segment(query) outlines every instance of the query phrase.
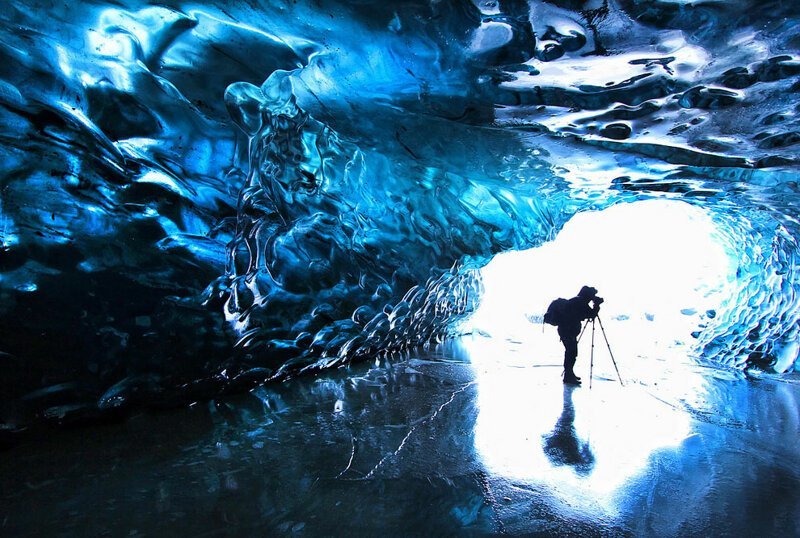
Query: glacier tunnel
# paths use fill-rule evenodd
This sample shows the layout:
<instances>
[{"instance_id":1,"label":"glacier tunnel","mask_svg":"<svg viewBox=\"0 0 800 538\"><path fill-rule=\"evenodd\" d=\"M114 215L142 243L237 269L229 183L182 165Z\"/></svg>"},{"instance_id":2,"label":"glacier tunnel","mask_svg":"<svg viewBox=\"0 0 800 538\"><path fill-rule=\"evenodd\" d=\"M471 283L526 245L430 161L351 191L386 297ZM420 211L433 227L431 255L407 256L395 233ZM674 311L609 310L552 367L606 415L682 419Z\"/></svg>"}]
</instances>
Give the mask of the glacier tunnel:
<instances>
[{"instance_id":1,"label":"glacier tunnel","mask_svg":"<svg viewBox=\"0 0 800 538\"><path fill-rule=\"evenodd\" d=\"M0 398L0 534L9 536L288 535L788 536L800 529L800 221L800 7L795 0L5 0L0 7ZM573 296L587 282L605 296L600 325L581 335L577 367L585 377L580 388L561 384L562 343L542 318L552 298Z\"/></svg>"}]
</instances>

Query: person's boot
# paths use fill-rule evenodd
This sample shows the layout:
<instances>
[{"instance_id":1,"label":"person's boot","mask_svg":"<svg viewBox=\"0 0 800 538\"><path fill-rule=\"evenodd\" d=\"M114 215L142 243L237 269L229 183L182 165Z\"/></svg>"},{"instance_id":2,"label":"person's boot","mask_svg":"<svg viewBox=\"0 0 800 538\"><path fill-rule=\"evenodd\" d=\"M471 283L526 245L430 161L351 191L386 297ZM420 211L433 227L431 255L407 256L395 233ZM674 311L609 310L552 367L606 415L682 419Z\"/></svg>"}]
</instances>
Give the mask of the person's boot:
<instances>
[{"instance_id":1,"label":"person's boot","mask_svg":"<svg viewBox=\"0 0 800 538\"><path fill-rule=\"evenodd\" d=\"M564 376L563 383L571 385L581 385L580 379L572 372L566 372L565 370Z\"/></svg>"}]
</instances>

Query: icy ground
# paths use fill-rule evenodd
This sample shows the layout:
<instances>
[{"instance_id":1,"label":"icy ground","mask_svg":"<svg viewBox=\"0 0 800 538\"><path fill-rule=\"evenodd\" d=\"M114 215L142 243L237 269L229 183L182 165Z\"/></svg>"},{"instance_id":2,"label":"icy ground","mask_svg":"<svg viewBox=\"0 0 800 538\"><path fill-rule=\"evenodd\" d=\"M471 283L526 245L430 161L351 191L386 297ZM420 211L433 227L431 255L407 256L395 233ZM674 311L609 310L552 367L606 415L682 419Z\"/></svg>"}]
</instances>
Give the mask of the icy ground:
<instances>
[{"instance_id":1,"label":"icy ground","mask_svg":"<svg viewBox=\"0 0 800 538\"><path fill-rule=\"evenodd\" d=\"M170 412L142 413L123 423L53 433L43 442L23 444L3 453L0 459L0 535L6 536L159 536L374 535L511 534L605 536L790 536L800 528L799 386L794 378L745 379L738 374L690 365L665 367L657 361L617 357L625 387L615 379L608 356L596 351L593 387L588 387L589 356L583 349L578 363L584 386L564 391L557 359L511 343L472 337L433 351L332 371L257 390L249 394Z\"/></svg>"}]
</instances>

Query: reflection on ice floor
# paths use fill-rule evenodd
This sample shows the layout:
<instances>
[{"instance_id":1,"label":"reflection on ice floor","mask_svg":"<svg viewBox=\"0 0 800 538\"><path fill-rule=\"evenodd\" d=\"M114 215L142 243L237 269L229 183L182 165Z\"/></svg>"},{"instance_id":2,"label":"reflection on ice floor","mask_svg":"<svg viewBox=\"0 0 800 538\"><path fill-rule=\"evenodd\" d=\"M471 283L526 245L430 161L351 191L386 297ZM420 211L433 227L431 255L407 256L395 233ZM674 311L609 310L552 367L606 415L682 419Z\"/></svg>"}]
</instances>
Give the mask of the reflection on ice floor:
<instances>
[{"instance_id":1,"label":"reflection on ice floor","mask_svg":"<svg viewBox=\"0 0 800 538\"><path fill-rule=\"evenodd\" d=\"M554 535L737 535L786 536L800 526L798 386L790 381L752 380L684 364L665 369L660 362L619 358L625 388L616 379L606 357L596 353L594 386L589 391L587 357L582 354L578 363L584 386L566 391L561 383L558 356L539 356L535 349L479 338L437 350L259 389L250 394L167 413L137 415L123 424L58 433L43 441L14 448L0 458L0 523L3 536L56 535L185 535L208 536L285 534L453 534L458 532Z\"/></svg>"},{"instance_id":2,"label":"reflection on ice floor","mask_svg":"<svg viewBox=\"0 0 800 538\"><path fill-rule=\"evenodd\" d=\"M619 487L645 467L652 451L680 444L690 433L689 419L684 411L675 409L653 397L638 385L620 386L616 379L597 379L589 391L587 375L586 386L578 388L560 385L560 368L515 368L495 363L476 368L478 380L478 414L475 427L476 448L488 470L497 475L545 486L567 503L583 510L612 511L619 500L613 497Z\"/></svg>"}]
</instances>

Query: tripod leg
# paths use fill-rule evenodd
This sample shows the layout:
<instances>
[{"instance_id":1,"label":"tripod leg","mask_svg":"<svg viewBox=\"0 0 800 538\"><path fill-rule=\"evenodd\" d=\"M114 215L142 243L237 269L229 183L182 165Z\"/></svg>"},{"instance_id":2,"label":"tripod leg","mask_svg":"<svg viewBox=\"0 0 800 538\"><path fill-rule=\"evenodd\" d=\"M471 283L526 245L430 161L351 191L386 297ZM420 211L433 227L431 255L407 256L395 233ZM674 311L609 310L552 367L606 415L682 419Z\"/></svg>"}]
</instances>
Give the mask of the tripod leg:
<instances>
[{"instance_id":1,"label":"tripod leg","mask_svg":"<svg viewBox=\"0 0 800 538\"><path fill-rule=\"evenodd\" d=\"M590 376L589 385L590 391L592 386L593 365L594 349L595 331L595 327L594 320L592 320L592 337L591 344L590 367ZM587 322L588 325L588 319Z\"/></svg>"},{"instance_id":2,"label":"tripod leg","mask_svg":"<svg viewBox=\"0 0 800 538\"><path fill-rule=\"evenodd\" d=\"M625 386L622 380L612 351L605 331L602 322L598 315L597 320L599 321L602 333L608 349L613 364L616 372L618 376L621 386Z\"/></svg>"},{"instance_id":3,"label":"tripod leg","mask_svg":"<svg viewBox=\"0 0 800 538\"><path fill-rule=\"evenodd\" d=\"M589 323L589 320L587 319L579 336L577 342L579 343Z\"/></svg>"}]
</instances>

